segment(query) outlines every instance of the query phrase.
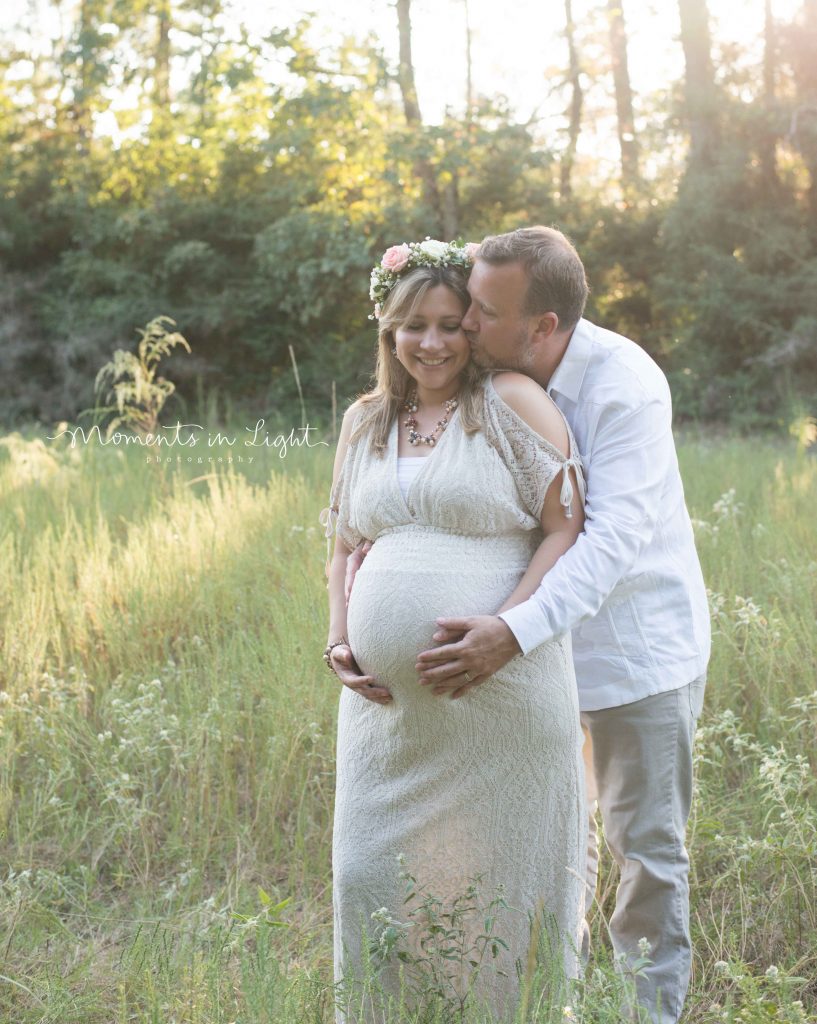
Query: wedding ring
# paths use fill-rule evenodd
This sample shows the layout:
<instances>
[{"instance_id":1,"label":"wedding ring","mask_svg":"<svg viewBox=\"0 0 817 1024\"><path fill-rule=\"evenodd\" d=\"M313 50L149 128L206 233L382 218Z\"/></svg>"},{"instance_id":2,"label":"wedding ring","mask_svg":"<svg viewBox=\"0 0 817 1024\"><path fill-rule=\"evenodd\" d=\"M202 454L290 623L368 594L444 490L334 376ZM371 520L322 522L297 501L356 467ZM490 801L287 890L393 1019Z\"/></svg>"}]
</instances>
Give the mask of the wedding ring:
<instances>
[{"instance_id":1,"label":"wedding ring","mask_svg":"<svg viewBox=\"0 0 817 1024\"><path fill-rule=\"evenodd\" d=\"M472 677L470 675L468 671L465 672L465 677L466 681L470 683L472 681Z\"/></svg>"}]
</instances>

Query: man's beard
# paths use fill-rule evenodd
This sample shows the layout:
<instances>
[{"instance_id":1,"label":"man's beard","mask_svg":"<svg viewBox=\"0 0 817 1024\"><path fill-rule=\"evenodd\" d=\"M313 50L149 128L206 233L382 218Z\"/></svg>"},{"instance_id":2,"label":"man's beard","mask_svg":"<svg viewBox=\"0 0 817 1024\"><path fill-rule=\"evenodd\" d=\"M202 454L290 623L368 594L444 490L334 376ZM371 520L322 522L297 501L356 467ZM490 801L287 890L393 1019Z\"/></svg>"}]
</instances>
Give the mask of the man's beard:
<instances>
[{"instance_id":1,"label":"man's beard","mask_svg":"<svg viewBox=\"0 0 817 1024\"><path fill-rule=\"evenodd\" d=\"M521 336L517 345L511 347L511 351L506 354L502 359L497 359L469 339L472 359L476 365L485 370L500 369L514 370L529 375L534 363L534 356L533 347L528 343L527 336Z\"/></svg>"},{"instance_id":2,"label":"man's beard","mask_svg":"<svg viewBox=\"0 0 817 1024\"><path fill-rule=\"evenodd\" d=\"M495 369L500 367L500 363L492 358L483 350L479 349L472 345L471 348L471 356L474 363L482 369Z\"/></svg>"}]
</instances>

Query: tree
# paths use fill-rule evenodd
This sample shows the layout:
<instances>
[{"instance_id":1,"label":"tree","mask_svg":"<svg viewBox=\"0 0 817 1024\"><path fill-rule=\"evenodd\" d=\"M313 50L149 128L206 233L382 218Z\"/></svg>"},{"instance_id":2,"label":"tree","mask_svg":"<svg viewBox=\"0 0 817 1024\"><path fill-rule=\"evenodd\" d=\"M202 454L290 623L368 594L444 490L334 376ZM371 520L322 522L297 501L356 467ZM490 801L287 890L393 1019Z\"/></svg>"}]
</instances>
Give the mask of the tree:
<instances>
[{"instance_id":1,"label":"tree","mask_svg":"<svg viewBox=\"0 0 817 1024\"><path fill-rule=\"evenodd\" d=\"M410 6L412 0L397 0L397 5L399 36L399 63L398 78L406 120L410 126L416 126L421 124L421 115L417 97L412 56Z\"/></svg>"},{"instance_id":2,"label":"tree","mask_svg":"<svg viewBox=\"0 0 817 1024\"><path fill-rule=\"evenodd\" d=\"M93 132L93 114L103 107L102 90L109 78L110 66L108 47L109 39L104 29L108 12L105 0L80 0L75 31L60 55L60 61L64 88L71 95L65 111L73 131L79 152L87 156Z\"/></svg>"},{"instance_id":3,"label":"tree","mask_svg":"<svg viewBox=\"0 0 817 1024\"><path fill-rule=\"evenodd\" d=\"M621 181L625 193L631 190L639 181L638 152L633 113L632 94L629 73L627 49L627 41L622 0L608 0L607 4L611 59L616 102L618 134L621 158Z\"/></svg>"},{"instance_id":4,"label":"tree","mask_svg":"<svg viewBox=\"0 0 817 1024\"><path fill-rule=\"evenodd\" d=\"M715 162L715 155L719 139L717 116L717 98L711 52L708 10L706 0L679 0L681 36L685 59L685 89L686 115L690 136L690 163L697 167L711 167Z\"/></svg>"},{"instance_id":5,"label":"tree","mask_svg":"<svg viewBox=\"0 0 817 1024\"><path fill-rule=\"evenodd\" d=\"M417 132L417 152L414 163L414 172L421 184L425 204L435 220L438 228L444 235L456 216L457 202L455 178L448 183L449 194L442 203L434 170L428 155L416 89L411 44L411 0L397 0L399 40L399 58L398 79L406 121L409 129Z\"/></svg>"},{"instance_id":6,"label":"tree","mask_svg":"<svg viewBox=\"0 0 817 1024\"><path fill-rule=\"evenodd\" d=\"M166 107L169 103L170 59L171 54L170 43L171 13L170 0L159 0L156 7L157 31L154 60L154 103L156 108Z\"/></svg>"},{"instance_id":7,"label":"tree","mask_svg":"<svg viewBox=\"0 0 817 1024\"><path fill-rule=\"evenodd\" d=\"M465 19L465 44L466 66L466 115L470 117L474 107L474 100L472 66L472 32L470 18L470 0L463 0Z\"/></svg>"},{"instance_id":8,"label":"tree","mask_svg":"<svg viewBox=\"0 0 817 1024\"><path fill-rule=\"evenodd\" d=\"M571 99L569 109L568 144L562 158L560 169L560 191L563 199L568 199L572 193L572 172L580 130L583 101L583 93L580 80L581 70L575 40L575 28L572 9L572 0L565 0L565 32L568 49L568 78L571 88Z\"/></svg>"},{"instance_id":9,"label":"tree","mask_svg":"<svg viewBox=\"0 0 817 1024\"><path fill-rule=\"evenodd\" d=\"M764 0L764 33L762 111L764 123L764 130L761 134L759 157L764 180L771 191L776 191L780 184L777 171L776 146L778 134L774 126L776 101L777 32L772 9L772 0Z\"/></svg>"},{"instance_id":10,"label":"tree","mask_svg":"<svg viewBox=\"0 0 817 1024\"><path fill-rule=\"evenodd\" d=\"M817 61L814 56L817 51L817 0L804 0L795 29L790 35L796 90L796 107L792 118L790 134L801 154L809 174L808 204L813 242L817 245Z\"/></svg>"}]
</instances>

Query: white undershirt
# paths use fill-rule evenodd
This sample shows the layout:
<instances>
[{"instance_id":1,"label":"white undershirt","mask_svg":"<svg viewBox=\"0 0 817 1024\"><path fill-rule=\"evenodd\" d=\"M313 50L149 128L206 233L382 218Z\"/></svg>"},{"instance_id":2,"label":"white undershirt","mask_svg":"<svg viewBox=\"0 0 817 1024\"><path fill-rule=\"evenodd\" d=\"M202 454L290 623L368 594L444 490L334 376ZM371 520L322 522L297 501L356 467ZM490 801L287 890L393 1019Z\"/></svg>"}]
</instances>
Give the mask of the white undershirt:
<instances>
[{"instance_id":1,"label":"white undershirt","mask_svg":"<svg viewBox=\"0 0 817 1024\"><path fill-rule=\"evenodd\" d=\"M409 486L420 469L428 456L398 456L397 461L397 479L404 499L406 498Z\"/></svg>"}]
</instances>

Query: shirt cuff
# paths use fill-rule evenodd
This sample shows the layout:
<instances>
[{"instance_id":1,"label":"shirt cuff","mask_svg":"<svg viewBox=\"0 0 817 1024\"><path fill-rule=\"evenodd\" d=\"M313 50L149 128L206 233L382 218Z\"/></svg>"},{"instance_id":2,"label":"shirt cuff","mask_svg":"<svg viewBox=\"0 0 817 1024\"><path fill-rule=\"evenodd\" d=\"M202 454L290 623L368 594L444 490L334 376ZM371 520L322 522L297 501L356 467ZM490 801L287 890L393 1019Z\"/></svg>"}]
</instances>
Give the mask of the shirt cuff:
<instances>
[{"instance_id":1,"label":"shirt cuff","mask_svg":"<svg viewBox=\"0 0 817 1024\"><path fill-rule=\"evenodd\" d=\"M541 644L553 639L554 635L551 630L549 624L543 633L543 619L542 610L528 600L498 615L508 625L515 637L524 656Z\"/></svg>"}]
</instances>

